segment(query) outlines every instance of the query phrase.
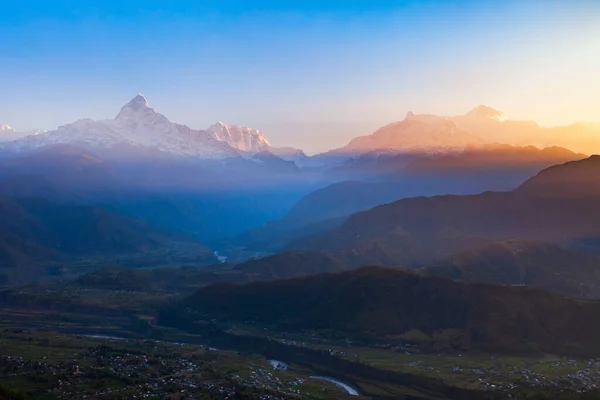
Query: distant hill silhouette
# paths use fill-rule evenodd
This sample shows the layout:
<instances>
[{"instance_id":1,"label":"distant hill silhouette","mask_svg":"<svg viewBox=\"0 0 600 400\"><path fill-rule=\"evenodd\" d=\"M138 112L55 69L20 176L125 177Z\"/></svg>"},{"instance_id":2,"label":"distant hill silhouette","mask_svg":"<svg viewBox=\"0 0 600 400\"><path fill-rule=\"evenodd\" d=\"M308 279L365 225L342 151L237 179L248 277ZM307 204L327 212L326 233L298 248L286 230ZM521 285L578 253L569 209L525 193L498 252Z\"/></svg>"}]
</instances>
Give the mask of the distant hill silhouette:
<instances>
[{"instance_id":1,"label":"distant hill silhouette","mask_svg":"<svg viewBox=\"0 0 600 400\"><path fill-rule=\"evenodd\" d=\"M562 354L592 356L600 354L600 345L597 339L600 334L600 325L596 317L600 311L600 303L570 299L561 295L541 290L485 284L462 283L440 277L424 276L404 271L374 267L370 267L336 274L326 274L296 279L240 285L221 284L203 288L184 301L183 306L196 310L195 318L215 318L221 321L253 321L287 331L310 329L315 330L333 330L378 340L398 338L410 331L424 338L446 338L459 347L511 352L540 351Z\"/></svg>"},{"instance_id":2,"label":"distant hill silhouette","mask_svg":"<svg viewBox=\"0 0 600 400\"><path fill-rule=\"evenodd\" d=\"M600 155L593 155L585 160L569 162L561 165L549 167L527 181L516 190L517 193L530 195L538 197L565 198L600 197Z\"/></svg>"},{"instance_id":3,"label":"distant hill silhouette","mask_svg":"<svg viewBox=\"0 0 600 400\"><path fill-rule=\"evenodd\" d=\"M474 194L489 190L500 191L513 189L544 168L564 162L584 159L587 156L557 147L539 149L533 146L519 147L504 145L489 145L481 148L470 148L459 154L452 154L433 156L426 154L375 154L371 157L364 156L350 161L336 170L348 169L350 175L359 177L363 174L379 177L375 180L355 181L337 183L307 195L295 205L284 219L307 222L346 215L403 198L418 196L427 196L445 194Z\"/></svg>"},{"instance_id":4,"label":"distant hill silhouette","mask_svg":"<svg viewBox=\"0 0 600 400\"><path fill-rule=\"evenodd\" d=\"M444 196L409 198L352 215L343 225L330 231L297 241L287 248L295 249L329 251L349 251L363 255L375 252L386 255L382 262L408 266L429 264L452 254L503 239L514 238L543 241L583 247L590 251L600 251L600 247L594 247L600 235L600 210L598 201L600 197L600 163L597 156L583 160L572 162L544 170L512 192L488 192L477 195L463 196L448 195Z\"/></svg>"},{"instance_id":5,"label":"distant hill silhouette","mask_svg":"<svg viewBox=\"0 0 600 400\"><path fill-rule=\"evenodd\" d=\"M348 216L341 216L343 217L332 218L304 224L298 221L280 220L271 221L260 227L253 229L235 237L222 240L216 245L222 248L227 252L231 252L231 248L235 249L233 252L241 255L237 258L245 261L244 252L255 255L257 250L261 253L273 253L279 251L294 240L326 231L341 225L346 220Z\"/></svg>"},{"instance_id":6,"label":"distant hill silhouette","mask_svg":"<svg viewBox=\"0 0 600 400\"><path fill-rule=\"evenodd\" d=\"M351 214L404 198L450 194L477 194L488 190L500 191L513 190L526 180L543 169L556 164L585 158L584 154L578 154L562 148L555 147L539 149L532 146L522 147L503 145L490 145L479 148L470 148L461 153L433 156L421 153L399 154L381 151L363 155L331 170L327 174L353 180L335 183L315 191L301 198L282 219L268 223L233 239L234 243L261 251L272 251L280 249L290 241L339 226Z\"/></svg>"}]
</instances>

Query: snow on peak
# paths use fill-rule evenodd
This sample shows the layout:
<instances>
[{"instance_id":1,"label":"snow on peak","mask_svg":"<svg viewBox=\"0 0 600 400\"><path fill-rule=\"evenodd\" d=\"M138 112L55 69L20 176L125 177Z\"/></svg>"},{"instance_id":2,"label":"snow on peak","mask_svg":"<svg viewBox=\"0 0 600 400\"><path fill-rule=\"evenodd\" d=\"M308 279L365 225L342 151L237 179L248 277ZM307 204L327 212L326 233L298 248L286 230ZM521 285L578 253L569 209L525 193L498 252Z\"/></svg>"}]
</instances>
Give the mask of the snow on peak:
<instances>
[{"instance_id":1,"label":"snow on peak","mask_svg":"<svg viewBox=\"0 0 600 400\"><path fill-rule=\"evenodd\" d=\"M147 100L143 94L139 93L125 106L127 107L139 109L140 108L151 108Z\"/></svg>"},{"instance_id":2,"label":"snow on peak","mask_svg":"<svg viewBox=\"0 0 600 400\"><path fill-rule=\"evenodd\" d=\"M46 133L9 140L5 138L2 149L19 152L56 144L72 144L91 150L106 150L124 148L150 149L178 156L212 159L220 159L240 156L240 150L256 152L269 144L260 131L234 125L217 124L213 132L192 129L186 126L172 122L166 117L152 109L143 94L139 94L119 110L119 114L113 119L99 121L88 119L83 119L61 126L57 129Z\"/></svg>"},{"instance_id":3,"label":"snow on peak","mask_svg":"<svg viewBox=\"0 0 600 400\"><path fill-rule=\"evenodd\" d=\"M143 115L152 115L157 113L154 110L149 104L146 98L140 93L125 105L124 105L119 113L114 120L124 120L139 119Z\"/></svg>"},{"instance_id":4,"label":"snow on peak","mask_svg":"<svg viewBox=\"0 0 600 400\"><path fill-rule=\"evenodd\" d=\"M500 111L496 110L491 107L483 105L479 105L465 115L469 117L479 118L483 118L490 119L502 122L507 120L506 116Z\"/></svg>"},{"instance_id":5,"label":"snow on peak","mask_svg":"<svg viewBox=\"0 0 600 400\"><path fill-rule=\"evenodd\" d=\"M244 126L227 124L220 121L206 129L216 140L224 142L236 149L248 152L259 152L270 147L269 143L264 135L261 131Z\"/></svg>"},{"instance_id":6,"label":"snow on peak","mask_svg":"<svg viewBox=\"0 0 600 400\"><path fill-rule=\"evenodd\" d=\"M0 149L17 152L21 152L57 144L69 144L93 151L108 151L108 154L113 154L113 150L126 149L139 149L142 153L151 150L178 156L206 159L221 159L244 156L248 153L255 153L271 150L269 143L261 131L243 126L219 122L206 130L198 130L172 122L165 116L154 110L142 94L138 94L123 107L114 119L101 120L83 119L59 127L55 130L41 133L37 132L26 134L1 125L0 141L3 142Z\"/></svg>"},{"instance_id":7,"label":"snow on peak","mask_svg":"<svg viewBox=\"0 0 600 400\"><path fill-rule=\"evenodd\" d=\"M406 115L404 122L405 121L416 121L427 124L432 125L436 125L440 127L455 128L457 127L456 123L452 119L452 118L430 114L416 114L410 110Z\"/></svg>"},{"instance_id":8,"label":"snow on peak","mask_svg":"<svg viewBox=\"0 0 600 400\"><path fill-rule=\"evenodd\" d=\"M0 142L9 142L17 140L28 136L37 135L46 131L37 130L21 131L14 128L9 125L0 125Z\"/></svg>"}]
</instances>

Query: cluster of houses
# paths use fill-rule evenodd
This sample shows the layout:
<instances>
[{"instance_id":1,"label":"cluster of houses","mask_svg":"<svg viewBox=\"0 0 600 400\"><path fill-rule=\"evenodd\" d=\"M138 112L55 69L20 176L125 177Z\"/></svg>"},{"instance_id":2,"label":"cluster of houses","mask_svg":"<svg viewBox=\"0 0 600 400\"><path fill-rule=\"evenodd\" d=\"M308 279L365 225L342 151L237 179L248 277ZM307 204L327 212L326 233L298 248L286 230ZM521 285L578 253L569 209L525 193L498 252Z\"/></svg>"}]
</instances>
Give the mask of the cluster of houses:
<instances>
[{"instance_id":1,"label":"cluster of houses","mask_svg":"<svg viewBox=\"0 0 600 400\"><path fill-rule=\"evenodd\" d=\"M59 399L96 399L118 397L136 399L182 399L197 398L201 393L212 398L237 398L240 393L252 395L244 397L262 400L284 400L313 398L299 390L306 379L301 377L282 379L276 376L278 372L283 373L289 369L289 365L276 360L270 360L260 367L250 362L250 372L244 378L226 371L233 366L226 362L220 363L218 355L211 351L203 351L195 345L193 351L180 353L175 351L169 356L169 349L160 347L156 341L147 355L144 351L127 351L104 344L90 347L69 355L64 361L50 360L45 357L35 360L11 356L0 356L0 379L7 382L16 377L38 383L44 378L48 385L46 392ZM102 339L106 342L115 342L115 340Z\"/></svg>"},{"instance_id":2,"label":"cluster of houses","mask_svg":"<svg viewBox=\"0 0 600 400\"><path fill-rule=\"evenodd\" d=\"M231 376L233 380L243 385L264 389L277 393L283 393L290 397L299 399L302 398L312 398L312 396L307 395L303 395L300 388L303 383L305 383L305 379L301 378L296 378L285 380L278 377L272 371L281 370L281 367L271 370L260 368L251 368L248 378L243 378L238 375Z\"/></svg>"}]
</instances>

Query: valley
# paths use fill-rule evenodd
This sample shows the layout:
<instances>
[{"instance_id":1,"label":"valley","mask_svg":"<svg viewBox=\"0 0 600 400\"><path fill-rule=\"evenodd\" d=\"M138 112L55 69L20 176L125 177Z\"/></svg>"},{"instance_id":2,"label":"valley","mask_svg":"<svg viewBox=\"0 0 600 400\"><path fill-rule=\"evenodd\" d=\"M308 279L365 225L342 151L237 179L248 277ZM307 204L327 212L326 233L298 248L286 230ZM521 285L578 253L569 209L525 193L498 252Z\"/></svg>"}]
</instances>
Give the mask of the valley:
<instances>
[{"instance_id":1,"label":"valley","mask_svg":"<svg viewBox=\"0 0 600 400\"><path fill-rule=\"evenodd\" d=\"M51 312L1 308L0 313L1 376L7 388L35 398L104 398L108 396L197 396L209 398L224 398L236 392L245 398L347 398L341 388L322 380L314 380L312 376L326 376L354 387L364 398L383 399L401 398L420 399L446 398L450 399L475 398L487 399L504 398L508 395L542 398L551 393L563 399L594 398L599 383L598 360L542 354L518 355L445 350L429 351L407 340L365 343L325 332L280 332L253 325L228 325L225 331L211 325L190 331L141 324L133 326L124 318L111 316L88 309L81 314L56 309ZM285 370L275 369L267 360L281 360L290 366ZM122 307L130 308L122 297L113 299Z\"/></svg>"},{"instance_id":2,"label":"valley","mask_svg":"<svg viewBox=\"0 0 600 400\"><path fill-rule=\"evenodd\" d=\"M0 0L0 400L600 400L600 205L600 1L433 0L371 1L305 0L210 0L164 1Z\"/></svg>"},{"instance_id":3,"label":"valley","mask_svg":"<svg viewBox=\"0 0 600 400\"><path fill-rule=\"evenodd\" d=\"M261 130L220 122L200 130L170 121L139 93L111 119L83 119L46 132L8 131L0 148L0 399L117 399L121 398L312 399L575 399L598 398L600 391L600 328L595 317L600 311L599 159L578 146L560 147L562 134L595 135L595 125L574 125L550 130L528 121L512 121L493 108L480 106L463 115L451 117L409 113L405 118L325 153L309 155L298 149L272 146Z\"/></svg>"}]
</instances>

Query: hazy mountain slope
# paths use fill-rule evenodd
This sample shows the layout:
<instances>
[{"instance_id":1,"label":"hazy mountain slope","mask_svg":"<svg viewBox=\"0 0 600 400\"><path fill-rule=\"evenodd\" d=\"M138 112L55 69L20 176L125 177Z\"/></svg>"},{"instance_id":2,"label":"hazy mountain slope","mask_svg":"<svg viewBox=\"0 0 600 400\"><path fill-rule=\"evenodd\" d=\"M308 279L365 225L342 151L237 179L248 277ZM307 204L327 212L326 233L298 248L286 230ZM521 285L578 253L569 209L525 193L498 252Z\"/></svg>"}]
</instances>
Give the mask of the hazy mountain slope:
<instances>
[{"instance_id":1,"label":"hazy mountain slope","mask_svg":"<svg viewBox=\"0 0 600 400\"><path fill-rule=\"evenodd\" d=\"M429 157L413 155L411 161L400 155L382 155L366 167L381 174L378 182L350 181L336 183L317 190L301 198L280 221L272 222L245 235L237 238L241 244L263 250L271 250L275 247L260 246L260 237L265 243L271 240L283 244L276 237L281 236L291 239L298 239L303 227L307 235L324 229L307 229L311 227L318 228L321 221L323 228L335 226L324 222L336 220L340 223L350 214L407 197L447 194L473 194L491 190L512 190L539 170L555 164L584 158L584 156L559 148L549 148L540 150L532 147L495 146L468 150L460 155ZM397 165L399 169L394 172L392 165Z\"/></svg>"},{"instance_id":2,"label":"hazy mountain slope","mask_svg":"<svg viewBox=\"0 0 600 400\"><path fill-rule=\"evenodd\" d=\"M504 238L521 238L559 243L600 236L600 210L597 206L600 193L589 189L600 176L600 165L596 156L584 160L570 163L545 170L513 192L497 193L492 192L468 196L442 196L405 199L353 215L340 227L323 234L292 244L290 248L311 250L334 251L352 250L360 254L377 249L398 264L405 265L427 264L454 253ZM585 196L575 197L552 197L546 195L547 181L558 182L552 191L567 192L579 189L570 185L573 181L585 185L587 189L580 189ZM562 176L564 169L572 171L576 165L577 171L572 181L553 178ZM578 179L583 169L588 180ZM568 186L562 186L560 182L565 182Z\"/></svg>"},{"instance_id":3,"label":"hazy mountain slope","mask_svg":"<svg viewBox=\"0 0 600 400\"><path fill-rule=\"evenodd\" d=\"M72 199L94 199L110 196L119 191L128 191L129 187L119 178L119 172L109 163L86 150L67 144L59 144L45 147L29 153L19 155L0 162L0 178L4 183L0 189L0 193L10 193L21 197L26 195L65 200L68 196Z\"/></svg>"},{"instance_id":4,"label":"hazy mountain slope","mask_svg":"<svg viewBox=\"0 0 600 400\"><path fill-rule=\"evenodd\" d=\"M285 160L291 161L295 162L298 166L304 165L310 158L305 154L303 150L290 147L271 147L267 150L271 153Z\"/></svg>"},{"instance_id":5,"label":"hazy mountain slope","mask_svg":"<svg viewBox=\"0 0 600 400\"><path fill-rule=\"evenodd\" d=\"M567 299L560 295L539 290L482 284L468 284L437 277L425 277L401 271L371 267L337 274L328 274L296 279L262 283L254 283L242 286L222 284L201 289L182 304L197 311L196 318L216 318L222 321L255 321L260 324L269 324L286 331L303 329L331 329L351 335L369 336L377 338L396 337L411 330L417 330L429 336L453 337L452 341L464 347L497 351L543 351L562 354L596 355L600 353L597 337L600 333L600 326L594 317L600 310L600 303Z\"/></svg>"},{"instance_id":6,"label":"hazy mountain slope","mask_svg":"<svg viewBox=\"0 0 600 400\"><path fill-rule=\"evenodd\" d=\"M20 198L27 197L37 197L46 198L50 200L65 203L78 199L81 195L78 190L72 190L68 187L58 187L56 183L51 183L48 179L43 176L37 175L14 175L0 179L0 196Z\"/></svg>"},{"instance_id":7,"label":"hazy mountain slope","mask_svg":"<svg viewBox=\"0 0 600 400\"><path fill-rule=\"evenodd\" d=\"M55 253L72 256L114 255L149 251L174 247L181 243L193 248L200 254L205 254L207 262L215 259L210 251L188 237L177 237L158 230L138 220L132 219L100 207L54 203L40 198L0 198L0 231L5 244L5 255L17 250L43 262L46 255ZM8 249L9 243L13 250Z\"/></svg>"},{"instance_id":8,"label":"hazy mountain slope","mask_svg":"<svg viewBox=\"0 0 600 400\"><path fill-rule=\"evenodd\" d=\"M232 188L228 191L208 190L191 190L185 191L167 190L163 191L146 189L119 183L94 186L94 181L78 183L77 179L72 180L63 175L61 179L54 179L54 176L26 175L13 175L0 180L0 194L17 198L40 197L56 202L77 205L93 205L109 209L121 214L146 221L148 224L174 232L184 233L196 236L202 240L211 240L240 233L261 225L270 220L281 218L297 200L309 189L301 187L259 188L254 189ZM81 178L86 178L84 173Z\"/></svg>"},{"instance_id":9,"label":"hazy mountain slope","mask_svg":"<svg viewBox=\"0 0 600 400\"><path fill-rule=\"evenodd\" d=\"M100 206L175 232L182 232L195 235L203 240L210 240L242 232L271 220L280 218L302 195L311 190L310 184L302 181L298 167L292 162L284 160L267 152L255 154L254 159L240 159L236 162L221 162L217 165L201 164L186 161L138 159L127 162L102 158L87 150L68 144L59 144L41 148L0 161L0 194L16 197L39 197L62 203Z\"/></svg>"},{"instance_id":10,"label":"hazy mountain slope","mask_svg":"<svg viewBox=\"0 0 600 400\"><path fill-rule=\"evenodd\" d=\"M454 255L435 264L421 269L424 273L449 277L453 279L470 282L492 282L510 285L524 285L552 290L572 296L594 298L600 298L600 257L579 253L564 249L556 245L518 240L506 240Z\"/></svg>"},{"instance_id":11,"label":"hazy mountain slope","mask_svg":"<svg viewBox=\"0 0 600 400\"><path fill-rule=\"evenodd\" d=\"M305 189L301 188L276 188L260 190L240 189L228 191L198 191L137 194L122 198L107 204L106 206L119 212L147 221L151 224L176 232L183 232L197 237L200 241L208 243L245 232L268 221L281 218L304 192Z\"/></svg>"},{"instance_id":12,"label":"hazy mountain slope","mask_svg":"<svg viewBox=\"0 0 600 400\"><path fill-rule=\"evenodd\" d=\"M12 267L18 266L23 267L42 262L49 263L66 259L64 256L57 251L32 243L28 240L24 240L12 234L8 231L0 229L0 266L5 267L5 266ZM11 279L8 276L6 280Z\"/></svg>"},{"instance_id":13,"label":"hazy mountain slope","mask_svg":"<svg viewBox=\"0 0 600 400\"><path fill-rule=\"evenodd\" d=\"M281 174L287 172L292 174L296 174L300 172L300 168L292 161L286 160L274 154L269 151L261 151L256 154L251 158L260 164L261 164Z\"/></svg>"},{"instance_id":14,"label":"hazy mountain slope","mask_svg":"<svg viewBox=\"0 0 600 400\"><path fill-rule=\"evenodd\" d=\"M348 215L360 210L367 209L379 204L394 200L399 194L399 189L393 184L382 185L373 183L356 181L346 181L344 182L336 183L321 189L319 189L305 196L296 203L286 215L283 220L296 226L300 226L322 220L344 216Z\"/></svg>"},{"instance_id":15,"label":"hazy mountain slope","mask_svg":"<svg viewBox=\"0 0 600 400\"><path fill-rule=\"evenodd\" d=\"M118 214L99 207L61 205L49 203L43 200L32 199L21 201L28 213L36 218L42 225L46 233L56 243L55 247L67 253L84 254L110 252L122 252L152 250L162 246L168 238L142 222L124 217ZM30 236L34 241L36 236Z\"/></svg>"},{"instance_id":16,"label":"hazy mountain slope","mask_svg":"<svg viewBox=\"0 0 600 400\"><path fill-rule=\"evenodd\" d=\"M232 261L244 261L250 258L266 254L274 253L278 252L291 242L300 238L323 232L341 225L347 217L343 217L327 219L305 224L298 226L285 220L279 220L271 221L257 228L252 229L234 237L226 238L214 243L215 248L222 254L226 256Z\"/></svg>"}]
</instances>

